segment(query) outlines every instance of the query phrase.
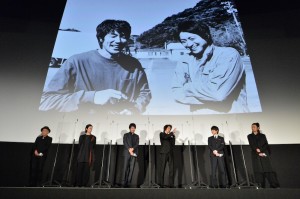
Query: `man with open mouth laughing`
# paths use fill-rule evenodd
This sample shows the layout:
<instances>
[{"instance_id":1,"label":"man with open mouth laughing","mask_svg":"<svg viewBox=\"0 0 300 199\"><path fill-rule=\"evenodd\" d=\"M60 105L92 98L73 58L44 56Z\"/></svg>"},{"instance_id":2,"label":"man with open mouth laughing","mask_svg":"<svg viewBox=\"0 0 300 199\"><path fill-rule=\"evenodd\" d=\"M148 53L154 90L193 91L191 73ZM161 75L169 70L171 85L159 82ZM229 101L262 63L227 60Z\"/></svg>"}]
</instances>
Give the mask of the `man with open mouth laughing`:
<instances>
[{"instance_id":1,"label":"man with open mouth laughing","mask_svg":"<svg viewBox=\"0 0 300 199\"><path fill-rule=\"evenodd\" d=\"M51 110L57 110L61 112L66 112L75 111L79 109L106 113L111 114L118 114L125 115L140 114L144 112L151 99L151 94L145 72L139 61L126 53L127 46L131 31L131 27L128 22L121 20L105 20L96 27L97 32L96 36L100 47L98 50L94 50L71 56L58 71L44 90L41 101L40 110L46 111Z\"/></svg>"}]
</instances>

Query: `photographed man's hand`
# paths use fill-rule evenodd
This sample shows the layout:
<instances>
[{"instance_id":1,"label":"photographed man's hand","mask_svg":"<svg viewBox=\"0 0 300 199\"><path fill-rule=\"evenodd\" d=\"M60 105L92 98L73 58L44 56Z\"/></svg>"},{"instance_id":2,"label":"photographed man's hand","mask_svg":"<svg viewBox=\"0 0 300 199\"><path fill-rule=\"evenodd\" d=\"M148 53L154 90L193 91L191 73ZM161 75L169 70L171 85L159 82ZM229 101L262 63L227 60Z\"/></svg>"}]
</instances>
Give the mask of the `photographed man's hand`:
<instances>
[{"instance_id":1,"label":"photographed man's hand","mask_svg":"<svg viewBox=\"0 0 300 199\"><path fill-rule=\"evenodd\" d=\"M108 90L97 91L95 94L94 99L94 103L100 105L104 105L110 102L111 99L121 100L122 99L127 99L127 96L122 93L122 92L112 89L106 89Z\"/></svg>"},{"instance_id":2,"label":"photographed man's hand","mask_svg":"<svg viewBox=\"0 0 300 199\"><path fill-rule=\"evenodd\" d=\"M125 109L121 111L120 114L121 115L133 115L133 112L127 109Z\"/></svg>"},{"instance_id":3,"label":"photographed man's hand","mask_svg":"<svg viewBox=\"0 0 300 199\"><path fill-rule=\"evenodd\" d=\"M257 148L256 151L258 153L260 153L261 152L259 148Z\"/></svg>"}]
</instances>

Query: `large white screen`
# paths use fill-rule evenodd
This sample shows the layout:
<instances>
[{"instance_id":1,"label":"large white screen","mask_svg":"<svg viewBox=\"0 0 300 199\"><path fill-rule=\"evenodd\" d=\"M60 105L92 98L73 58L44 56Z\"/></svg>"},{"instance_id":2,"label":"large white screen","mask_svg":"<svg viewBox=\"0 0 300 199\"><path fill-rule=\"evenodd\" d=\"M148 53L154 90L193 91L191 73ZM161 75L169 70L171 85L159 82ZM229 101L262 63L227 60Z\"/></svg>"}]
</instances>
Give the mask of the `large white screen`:
<instances>
[{"instance_id":1,"label":"large white screen","mask_svg":"<svg viewBox=\"0 0 300 199\"><path fill-rule=\"evenodd\" d=\"M159 115L192 115L260 112L261 108L250 60L240 23L233 2L229 1L164 1L157 4L149 0L141 1L96 1L92 0L84 1L69 0L66 6L56 40L40 106L41 111L55 110L61 112L83 111L85 115L91 112L99 112L103 114L113 114L122 115L126 114ZM127 43L120 47L118 56L123 55L127 58L110 58L119 64L120 70L116 73L113 66L105 66L111 63L103 61L96 48L107 49L100 47L96 37L96 28L99 24L108 19L126 20L130 25L132 30L129 38L125 38ZM206 45L196 41L191 44L183 42L178 26L181 22L194 21L198 24L204 23L210 28L206 31L192 24L190 28L181 32L192 32L202 38L208 34L212 40L212 45L206 37ZM102 104L96 104L96 94L111 89L121 92L126 98L111 97L109 101ZM195 53L192 48L200 48L202 44L202 51ZM115 40L109 45L117 45ZM138 110L130 110L139 106ZM102 93L98 98L105 97ZM125 31L119 30L119 34ZM101 61L93 61L97 58ZM104 40L104 45L108 39ZM142 68L138 69L139 64Z\"/></svg>"},{"instance_id":2,"label":"large white screen","mask_svg":"<svg viewBox=\"0 0 300 199\"><path fill-rule=\"evenodd\" d=\"M140 145L150 140L152 143L159 144L158 134L165 124L171 124L177 128L176 144L187 144L188 139L194 144L205 145L212 125L217 125L224 136L227 143L230 139L233 144L248 144L247 135L251 131L250 127L253 122L260 122L262 129L271 144L281 144L300 143L300 138L294 129L294 124L299 123L299 108L298 104L299 92L294 91L298 86L292 84L291 80L295 81L296 74L286 70L272 70L285 61L285 67L291 67L287 61L292 51L273 53L272 48L277 45L293 49L297 44L295 40L284 38L265 40L265 30L271 35L278 27L249 30L251 42L256 48L248 51L245 45L243 34L239 20L237 10L230 11L220 0L212 1L163 1L158 3L151 1L87 1L69 0L66 5L55 43L52 55L34 43L36 38L40 41L48 40L51 34L45 34L46 30L34 31L49 25L45 24L31 23L18 42L26 37L33 46L29 51L27 47L20 45L24 59L16 58L8 60L12 73L5 73L1 79L1 87L5 88L1 95L1 125L3 130L0 136L0 141L25 142L33 142L42 126L47 125L52 129L50 136L54 138L54 142L71 143L73 139L78 139L86 124L91 123L94 127L93 134L97 135L97 143L102 144L111 140L115 143L122 144L122 134L128 130L129 123L133 122L137 124L137 133L140 137ZM100 48L96 36L96 25L107 19L117 19L129 21L132 29L129 48L132 58L137 60L141 65L147 78L152 97L145 107L145 111L131 115L123 115L118 112L110 113L99 111L100 106L91 104L88 108L80 108L76 110L66 111L56 109L42 110L40 102L43 85L45 90L51 83L56 73L63 67L63 63L74 55ZM215 109L224 107L228 104L222 102L214 103L208 108L191 111L190 105L176 102L172 90L172 79L181 57L189 52L175 35L173 39L167 40L169 34L163 34L162 29L171 30L177 28L179 22L174 23L179 15L181 20L191 17L198 19L199 23L203 20L209 25L212 38L215 46L228 47L235 49L242 61L245 73L245 83L248 111L219 111ZM263 112L261 106L250 59L254 61L255 74L262 102ZM53 58L50 67L38 64L51 57ZM145 43L150 38L153 43ZM207 100L199 101L206 105ZM24 66L27 70L19 70ZM233 2L229 1L235 10ZM247 18L243 23L247 25ZM249 51L256 56L249 55ZM68 89L69 95L73 93ZM41 62L36 62L38 57ZM37 26L35 29L29 26ZM113 107L119 107L115 103Z\"/></svg>"}]
</instances>

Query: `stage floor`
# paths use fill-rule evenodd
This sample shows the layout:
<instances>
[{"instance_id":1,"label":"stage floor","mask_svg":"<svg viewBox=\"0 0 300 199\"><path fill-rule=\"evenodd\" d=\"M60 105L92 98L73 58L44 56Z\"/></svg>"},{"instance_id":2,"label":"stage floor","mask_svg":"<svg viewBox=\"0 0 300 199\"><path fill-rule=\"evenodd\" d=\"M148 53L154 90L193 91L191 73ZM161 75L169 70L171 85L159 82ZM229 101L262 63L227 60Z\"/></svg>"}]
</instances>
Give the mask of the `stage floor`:
<instances>
[{"instance_id":1,"label":"stage floor","mask_svg":"<svg viewBox=\"0 0 300 199\"><path fill-rule=\"evenodd\" d=\"M89 188L16 188L4 187L0 189L0 199L7 199L22 198L31 199L61 199L59 198L68 199L75 199L100 198L102 199L107 198L112 199L116 198L121 199L127 198L134 199L157 199L161 198L168 199L181 199L218 198L223 199L227 198L234 199L241 198L245 199L249 198L260 199L300 199L300 189L230 189L181 189L177 188L171 189L166 188L162 189L142 189L138 188L128 189L119 189L113 188L109 189Z\"/></svg>"}]
</instances>

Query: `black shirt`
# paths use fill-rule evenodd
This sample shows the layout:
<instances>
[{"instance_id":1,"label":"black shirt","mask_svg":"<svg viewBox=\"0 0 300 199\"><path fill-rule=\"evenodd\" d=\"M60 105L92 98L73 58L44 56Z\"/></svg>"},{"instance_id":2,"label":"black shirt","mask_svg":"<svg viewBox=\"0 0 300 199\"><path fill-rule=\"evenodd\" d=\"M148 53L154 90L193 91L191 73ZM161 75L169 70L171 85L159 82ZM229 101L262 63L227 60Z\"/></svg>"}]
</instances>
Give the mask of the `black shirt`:
<instances>
[{"instance_id":1,"label":"black shirt","mask_svg":"<svg viewBox=\"0 0 300 199\"><path fill-rule=\"evenodd\" d=\"M160 138L161 146L160 153L169 153L169 152L173 153L173 148L175 144L175 134L172 132L171 132L168 134L164 133L166 132L161 132L160 134Z\"/></svg>"},{"instance_id":2,"label":"black shirt","mask_svg":"<svg viewBox=\"0 0 300 199\"><path fill-rule=\"evenodd\" d=\"M138 155L139 136L137 134L128 132L129 133L125 133L123 137L124 151L124 155L128 155L129 153L128 149L130 148L134 148L133 152L137 154L135 155Z\"/></svg>"},{"instance_id":3,"label":"black shirt","mask_svg":"<svg viewBox=\"0 0 300 199\"><path fill-rule=\"evenodd\" d=\"M78 159L77 157L78 162L87 162L91 163L93 161L94 155L94 150L96 143L96 137L93 135L89 135L83 134L85 135L81 135L79 139L79 150Z\"/></svg>"},{"instance_id":4,"label":"black shirt","mask_svg":"<svg viewBox=\"0 0 300 199\"><path fill-rule=\"evenodd\" d=\"M52 138L48 136L44 137L42 136L38 136L35 141L34 146L34 152L36 149L38 153L43 153L43 157L46 157L48 152L48 150L50 147L52 143Z\"/></svg>"}]
</instances>

